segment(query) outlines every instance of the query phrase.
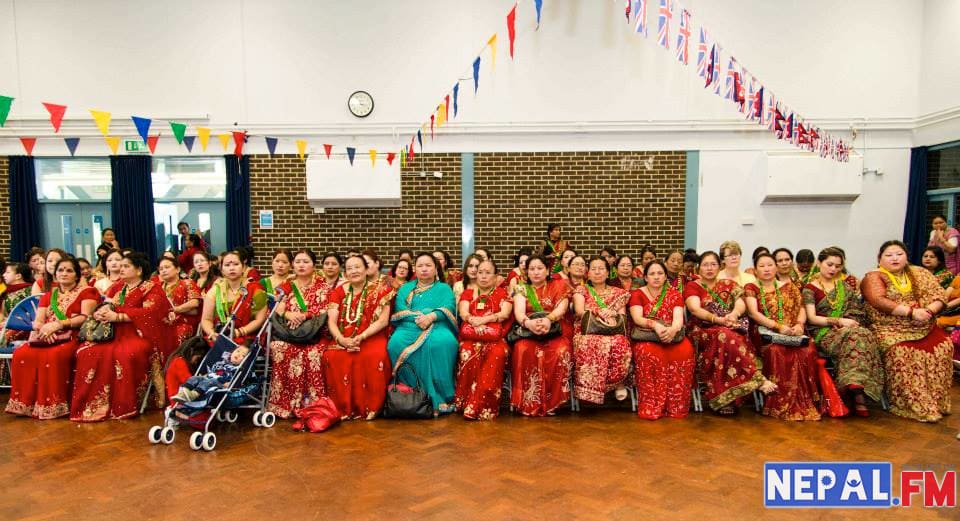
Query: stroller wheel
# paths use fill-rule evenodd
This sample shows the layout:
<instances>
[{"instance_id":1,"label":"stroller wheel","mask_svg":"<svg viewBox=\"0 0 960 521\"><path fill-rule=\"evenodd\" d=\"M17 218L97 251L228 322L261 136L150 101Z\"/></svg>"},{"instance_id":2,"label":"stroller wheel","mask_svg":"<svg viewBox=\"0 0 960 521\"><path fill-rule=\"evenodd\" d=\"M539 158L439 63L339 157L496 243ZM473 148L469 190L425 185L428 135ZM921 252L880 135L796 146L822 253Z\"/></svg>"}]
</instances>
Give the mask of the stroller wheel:
<instances>
[{"instance_id":1,"label":"stroller wheel","mask_svg":"<svg viewBox=\"0 0 960 521\"><path fill-rule=\"evenodd\" d=\"M156 444L160 443L161 439L161 435L162 427L156 425L151 427L148 431L148 439L152 444Z\"/></svg>"},{"instance_id":2,"label":"stroller wheel","mask_svg":"<svg viewBox=\"0 0 960 521\"><path fill-rule=\"evenodd\" d=\"M208 432L203 434L202 443L202 448L207 451L213 451L216 445L216 435L212 432Z\"/></svg>"},{"instance_id":3,"label":"stroller wheel","mask_svg":"<svg viewBox=\"0 0 960 521\"><path fill-rule=\"evenodd\" d=\"M202 448L202 444L203 432L197 431L192 433L189 439L189 444L191 449L195 450L199 450Z\"/></svg>"},{"instance_id":4,"label":"stroller wheel","mask_svg":"<svg viewBox=\"0 0 960 521\"><path fill-rule=\"evenodd\" d=\"M263 427L270 428L275 424L276 418L275 414L268 411L263 413L261 417L261 424Z\"/></svg>"},{"instance_id":5,"label":"stroller wheel","mask_svg":"<svg viewBox=\"0 0 960 521\"><path fill-rule=\"evenodd\" d=\"M161 440L163 443L168 445L173 443L175 438L175 431L171 426L166 426L161 429Z\"/></svg>"},{"instance_id":6,"label":"stroller wheel","mask_svg":"<svg viewBox=\"0 0 960 521\"><path fill-rule=\"evenodd\" d=\"M253 422L254 426L260 427L262 426L262 422L261 418L263 413L262 411L256 411L253 415Z\"/></svg>"},{"instance_id":7,"label":"stroller wheel","mask_svg":"<svg viewBox=\"0 0 960 521\"><path fill-rule=\"evenodd\" d=\"M238 420L239 416L238 412L234 410L229 410L224 413L225 418L227 422L231 423L235 423Z\"/></svg>"}]
</instances>

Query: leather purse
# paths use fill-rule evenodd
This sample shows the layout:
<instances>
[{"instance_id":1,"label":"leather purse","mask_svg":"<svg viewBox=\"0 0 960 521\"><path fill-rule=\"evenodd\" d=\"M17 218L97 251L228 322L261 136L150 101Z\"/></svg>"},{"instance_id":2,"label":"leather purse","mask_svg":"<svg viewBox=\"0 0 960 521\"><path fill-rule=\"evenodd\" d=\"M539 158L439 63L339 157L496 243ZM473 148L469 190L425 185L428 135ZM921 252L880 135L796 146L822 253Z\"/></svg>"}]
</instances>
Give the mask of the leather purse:
<instances>
[{"instance_id":1,"label":"leather purse","mask_svg":"<svg viewBox=\"0 0 960 521\"><path fill-rule=\"evenodd\" d=\"M530 330L524 327L518 322L514 323L507 335L506 340L510 345L521 339L526 339L547 340L559 336L562 332L562 327L559 321L552 323L550 328L547 333L540 335L535 334ZM537 319L546 317L550 314L545 311L540 312L535 312L528 315L528 319Z\"/></svg>"},{"instance_id":2,"label":"leather purse","mask_svg":"<svg viewBox=\"0 0 960 521\"><path fill-rule=\"evenodd\" d=\"M705 310L719 317L727 316L731 311L726 309L715 302L709 301L702 306ZM749 319L745 316L741 316L737 321L736 326L729 328L738 333L746 335L749 331Z\"/></svg>"},{"instance_id":3,"label":"leather purse","mask_svg":"<svg viewBox=\"0 0 960 521\"><path fill-rule=\"evenodd\" d=\"M758 326L758 332L762 340L769 343L774 343L790 347L799 347L807 344L810 339L805 335L784 335L774 331L764 326Z\"/></svg>"},{"instance_id":4,"label":"leather purse","mask_svg":"<svg viewBox=\"0 0 960 521\"><path fill-rule=\"evenodd\" d=\"M495 322L486 324L482 326L475 327L465 322L461 327L459 336L460 340L475 342L495 342L503 339L502 323Z\"/></svg>"},{"instance_id":5,"label":"leather purse","mask_svg":"<svg viewBox=\"0 0 960 521\"><path fill-rule=\"evenodd\" d=\"M78 335L78 339L82 342L102 343L112 341L115 335L114 324L110 322L101 322L95 319L91 316L84 321L79 330ZM105 307L113 309L112 303L104 303L96 307L95 311Z\"/></svg>"},{"instance_id":6,"label":"leather purse","mask_svg":"<svg viewBox=\"0 0 960 521\"><path fill-rule=\"evenodd\" d=\"M71 338L71 330L65 329L66 330L61 330L54 333L50 340L42 339L40 336L39 331L31 331L28 340L31 347L47 347L57 345L70 340Z\"/></svg>"},{"instance_id":7,"label":"leather purse","mask_svg":"<svg viewBox=\"0 0 960 521\"><path fill-rule=\"evenodd\" d=\"M433 406L429 396L423 389L421 381L412 365L405 362L395 370L387 391L383 414L387 418L418 419L426 419L433 418ZM415 387L404 390L398 382L399 373L405 368L408 368L413 373L416 383Z\"/></svg>"},{"instance_id":8,"label":"leather purse","mask_svg":"<svg viewBox=\"0 0 960 521\"><path fill-rule=\"evenodd\" d=\"M581 330L584 335L601 335L605 336L616 335L626 335L626 324L623 315L617 314L615 324L611 325L603 321L598 317L594 315L591 311L586 310L581 319Z\"/></svg>"},{"instance_id":9,"label":"leather purse","mask_svg":"<svg viewBox=\"0 0 960 521\"><path fill-rule=\"evenodd\" d=\"M327 312L323 311L319 315L309 318L295 328L291 328L288 323L282 316L275 314L271 317L272 338L278 340L292 344L307 345L316 343L323 332L327 325Z\"/></svg>"},{"instance_id":10,"label":"leather purse","mask_svg":"<svg viewBox=\"0 0 960 521\"><path fill-rule=\"evenodd\" d=\"M663 343L660 338L653 329L647 329L636 326L632 329L630 337L632 341L645 342ZM679 331L675 335L668 343L672 344L682 341L685 336L685 327L681 327Z\"/></svg>"}]
</instances>

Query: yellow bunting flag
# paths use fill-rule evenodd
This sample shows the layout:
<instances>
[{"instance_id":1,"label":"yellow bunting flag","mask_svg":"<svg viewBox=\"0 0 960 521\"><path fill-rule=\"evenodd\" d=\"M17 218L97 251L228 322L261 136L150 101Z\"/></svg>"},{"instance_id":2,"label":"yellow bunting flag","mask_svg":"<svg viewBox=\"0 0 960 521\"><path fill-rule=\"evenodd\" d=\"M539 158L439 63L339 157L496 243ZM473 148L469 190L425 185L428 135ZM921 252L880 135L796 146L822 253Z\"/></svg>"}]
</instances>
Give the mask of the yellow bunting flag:
<instances>
[{"instance_id":1,"label":"yellow bunting flag","mask_svg":"<svg viewBox=\"0 0 960 521\"><path fill-rule=\"evenodd\" d=\"M227 151L230 142L233 136L229 133L223 133L216 135L222 144L224 151Z\"/></svg>"},{"instance_id":2,"label":"yellow bunting flag","mask_svg":"<svg viewBox=\"0 0 960 521\"><path fill-rule=\"evenodd\" d=\"M437 126L439 127L446 123L447 119L447 113L445 104L440 104L438 107Z\"/></svg>"},{"instance_id":3,"label":"yellow bunting flag","mask_svg":"<svg viewBox=\"0 0 960 521\"><path fill-rule=\"evenodd\" d=\"M406 165L406 148L404 147L405 148L401 148L400 155L400 165L403 169Z\"/></svg>"},{"instance_id":4,"label":"yellow bunting flag","mask_svg":"<svg viewBox=\"0 0 960 521\"><path fill-rule=\"evenodd\" d=\"M111 113L103 111L95 110L90 109L90 113L95 121L98 128L105 137L109 135L109 128L111 120Z\"/></svg>"},{"instance_id":5,"label":"yellow bunting flag","mask_svg":"<svg viewBox=\"0 0 960 521\"><path fill-rule=\"evenodd\" d=\"M297 140L296 143L298 154L301 160L304 160L305 156L305 152L307 147L307 141L303 140Z\"/></svg>"},{"instance_id":6,"label":"yellow bunting flag","mask_svg":"<svg viewBox=\"0 0 960 521\"><path fill-rule=\"evenodd\" d=\"M369 153L371 160L372 165L371 166L375 167L376 160L377 156L377 152L375 149L371 149L370 148Z\"/></svg>"},{"instance_id":7,"label":"yellow bunting flag","mask_svg":"<svg viewBox=\"0 0 960 521\"><path fill-rule=\"evenodd\" d=\"M113 155L117 155L118 149L120 142L120 137L114 136L106 136L104 139L112 151Z\"/></svg>"},{"instance_id":8,"label":"yellow bunting flag","mask_svg":"<svg viewBox=\"0 0 960 521\"><path fill-rule=\"evenodd\" d=\"M197 127L197 136L200 142L202 151L206 151L208 143L210 138L211 132L209 128Z\"/></svg>"},{"instance_id":9,"label":"yellow bunting flag","mask_svg":"<svg viewBox=\"0 0 960 521\"><path fill-rule=\"evenodd\" d=\"M491 56L491 65L492 69L490 70L495 70L496 65L497 45L497 34L493 34L495 35L491 36L487 43L490 46L492 55Z\"/></svg>"}]
</instances>

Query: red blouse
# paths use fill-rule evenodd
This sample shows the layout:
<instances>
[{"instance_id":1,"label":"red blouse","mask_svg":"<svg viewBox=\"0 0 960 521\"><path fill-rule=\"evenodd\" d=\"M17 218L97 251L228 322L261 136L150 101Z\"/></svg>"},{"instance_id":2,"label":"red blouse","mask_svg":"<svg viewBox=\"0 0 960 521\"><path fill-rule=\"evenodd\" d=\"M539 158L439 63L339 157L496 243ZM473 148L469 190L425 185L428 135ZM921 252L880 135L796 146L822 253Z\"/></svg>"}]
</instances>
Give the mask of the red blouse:
<instances>
[{"instance_id":1,"label":"red blouse","mask_svg":"<svg viewBox=\"0 0 960 521\"><path fill-rule=\"evenodd\" d=\"M652 300L647 298L646 292L642 289L634 291L629 302L629 308L636 306L642 306L643 316L671 324L673 320L674 309L678 307L683 307L683 297L677 289L669 286L662 304L656 314L652 318L650 314L659 299L659 291Z\"/></svg>"}]
</instances>

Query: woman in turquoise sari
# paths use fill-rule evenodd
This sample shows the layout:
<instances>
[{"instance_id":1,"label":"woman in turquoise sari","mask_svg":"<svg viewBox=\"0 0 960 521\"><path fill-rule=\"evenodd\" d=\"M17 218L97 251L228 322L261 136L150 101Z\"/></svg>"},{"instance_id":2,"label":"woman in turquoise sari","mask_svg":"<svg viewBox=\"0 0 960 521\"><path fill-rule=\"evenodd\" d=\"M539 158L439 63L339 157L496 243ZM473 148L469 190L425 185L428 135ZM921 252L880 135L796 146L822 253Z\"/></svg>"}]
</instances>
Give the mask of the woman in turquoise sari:
<instances>
[{"instance_id":1,"label":"woman in turquoise sari","mask_svg":"<svg viewBox=\"0 0 960 521\"><path fill-rule=\"evenodd\" d=\"M389 339L388 350L391 363L395 372L403 363L409 363L418 376L424 391L430 396L436 415L454 412L455 381L454 373L459 345L457 338L457 321L454 314L455 304L454 295L450 286L437 280L438 268L436 261L430 253L422 253L416 257L414 268L416 280L405 283L398 291L394 313L391 317L391 324L396 328ZM406 370L399 373L400 381L411 386L418 384L411 371Z\"/></svg>"}]
</instances>

